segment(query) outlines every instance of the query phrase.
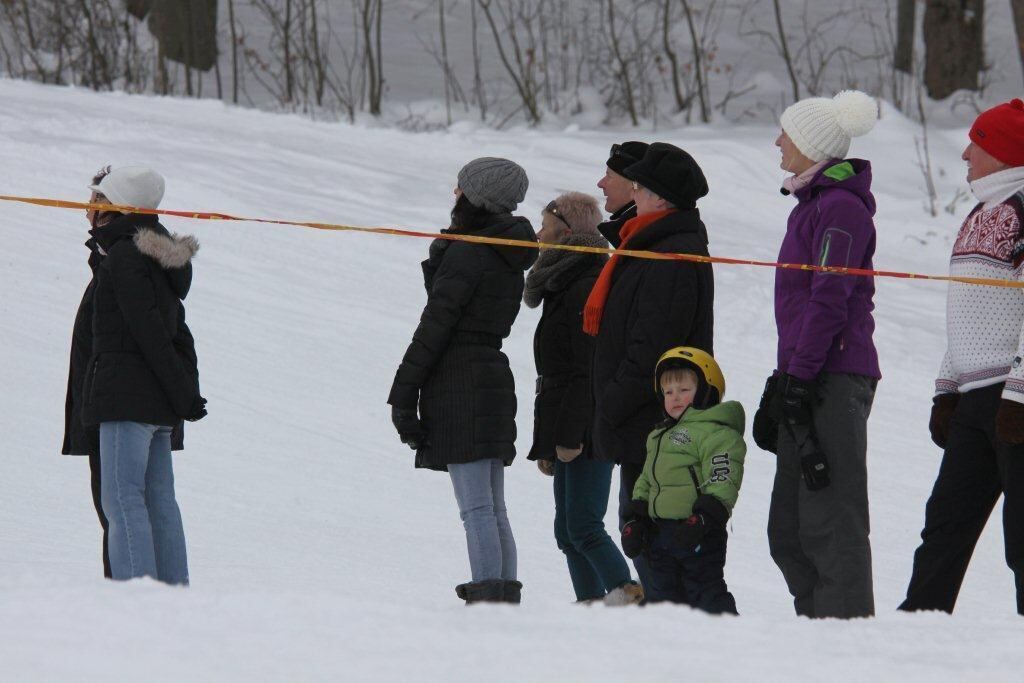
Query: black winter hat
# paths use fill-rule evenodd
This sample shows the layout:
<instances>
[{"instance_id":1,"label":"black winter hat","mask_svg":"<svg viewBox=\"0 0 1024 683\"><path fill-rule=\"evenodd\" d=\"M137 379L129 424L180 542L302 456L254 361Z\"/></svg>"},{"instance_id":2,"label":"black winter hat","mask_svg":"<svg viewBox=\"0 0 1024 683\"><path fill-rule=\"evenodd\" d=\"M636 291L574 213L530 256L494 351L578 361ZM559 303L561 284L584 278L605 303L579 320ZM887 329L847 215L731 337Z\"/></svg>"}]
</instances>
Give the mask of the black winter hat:
<instances>
[{"instance_id":1,"label":"black winter hat","mask_svg":"<svg viewBox=\"0 0 1024 683\"><path fill-rule=\"evenodd\" d=\"M609 158L606 165L621 176L625 168L641 160L648 149L648 144L643 142L635 141L628 141L618 144L612 145Z\"/></svg>"},{"instance_id":2,"label":"black winter hat","mask_svg":"<svg viewBox=\"0 0 1024 683\"><path fill-rule=\"evenodd\" d=\"M694 159L686 151L667 143L657 142L651 144L640 161L627 167L623 172L624 176L636 182L681 209L694 208L698 199L706 195L709 190L703 171Z\"/></svg>"}]
</instances>

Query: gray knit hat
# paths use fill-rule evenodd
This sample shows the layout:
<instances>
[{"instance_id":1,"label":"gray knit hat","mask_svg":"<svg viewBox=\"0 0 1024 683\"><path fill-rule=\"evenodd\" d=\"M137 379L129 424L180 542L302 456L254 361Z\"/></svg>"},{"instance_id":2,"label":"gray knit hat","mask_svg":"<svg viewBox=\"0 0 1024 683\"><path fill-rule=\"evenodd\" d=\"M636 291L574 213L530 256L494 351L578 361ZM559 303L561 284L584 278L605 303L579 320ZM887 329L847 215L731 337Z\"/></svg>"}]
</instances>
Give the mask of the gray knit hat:
<instances>
[{"instance_id":1,"label":"gray knit hat","mask_svg":"<svg viewBox=\"0 0 1024 683\"><path fill-rule=\"evenodd\" d=\"M458 173L458 186L471 203L494 213L512 212L524 198L528 187L528 179L525 170L517 164L507 159L490 157L482 157L467 163Z\"/></svg>"}]
</instances>

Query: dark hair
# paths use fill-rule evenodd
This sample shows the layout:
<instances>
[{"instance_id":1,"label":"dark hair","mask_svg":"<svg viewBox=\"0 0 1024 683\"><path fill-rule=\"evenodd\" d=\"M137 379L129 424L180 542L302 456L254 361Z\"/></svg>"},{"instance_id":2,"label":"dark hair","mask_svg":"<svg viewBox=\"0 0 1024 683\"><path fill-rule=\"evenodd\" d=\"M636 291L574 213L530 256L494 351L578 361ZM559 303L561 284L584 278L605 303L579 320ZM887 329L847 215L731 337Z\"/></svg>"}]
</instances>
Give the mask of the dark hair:
<instances>
[{"instance_id":1,"label":"dark hair","mask_svg":"<svg viewBox=\"0 0 1024 683\"><path fill-rule=\"evenodd\" d=\"M465 194L461 194L457 200L451 212L451 227L454 232L469 232L486 227L492 223L495 214L472 203Z\"/></svg>"}]
</instances>

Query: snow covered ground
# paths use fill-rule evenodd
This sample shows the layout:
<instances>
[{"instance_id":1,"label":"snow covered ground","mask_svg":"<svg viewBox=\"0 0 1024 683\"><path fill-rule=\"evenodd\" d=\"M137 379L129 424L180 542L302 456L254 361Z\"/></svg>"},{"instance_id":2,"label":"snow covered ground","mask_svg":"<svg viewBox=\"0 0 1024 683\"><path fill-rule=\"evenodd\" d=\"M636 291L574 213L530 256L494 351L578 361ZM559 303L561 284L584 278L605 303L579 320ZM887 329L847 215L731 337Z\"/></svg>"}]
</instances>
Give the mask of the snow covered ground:
<instances>
[{"instance_id":1,"label":"snow covered ground","mask_svg":"<svg viewBox=\"0 0 1024 683\"><path fill-rule=\"evenodd\" d=\"M727 578L743 617L721 619L670 606L621 610L573 606L567 571L551 536L550 482L523 458L508 471L507 495L525 585L523 606L463 607L451 588L469 577L461 526L447 477L412 469L412 455L393 435L385 395L424 301L419 265L426 240L324 232L253 224L166 220L172 230L197 234L202 243L188 306L211 416L187 429L187 451L176 458L176 477L189 546L192 587L186 591L144 581L116 585L100 578L99 531L90 501L86 459L59 456L69 340L73 318L87 275L83 214L7 203L0 207L0 319L3 437L0 483L0 673L4 680L656 680L1019 680L1024 659L998 522L982 538L954 616L897 614L940 453L928 440L926 425L933 380L944 348L944 284L922 281L878 280L877 337L884 374L870 423L870 483L877 619L855 622L811 622L794 618L783 580L769 557L765 529L774 462L751 444L744 486L732 525ZM218 103L132 97L0 81L0 193L85 200L89 177L103 163L150 162L168 177L165 208L425 229L444 226L459 166L477 155L509 156L525 166L532 184L521 212L532 219L560 190L594 191L610 142L641 136L637 131L491 131L463 123L446 132L412 134L227 108ZM657 137L684 146L704 165L712 191L700 205L717 255L773 259L793 200L781 196L775 128L710 126L660 132ZM922 209L922 179L914 163L914 125L888 110L874 134L854 142L853 154L872 159L879 202L877 267L941 274L967 202L933 220ZM770 269L717 266L716 347L732 396L752 411L775 359ZM520 403L520 454L528 450L532 416L532 333L539 313L524 309L505 348L515 371ZM959 154L966 137L963 130L931 131L940 200L947 203L965 184Z\"/></svg>"}]
</instances>

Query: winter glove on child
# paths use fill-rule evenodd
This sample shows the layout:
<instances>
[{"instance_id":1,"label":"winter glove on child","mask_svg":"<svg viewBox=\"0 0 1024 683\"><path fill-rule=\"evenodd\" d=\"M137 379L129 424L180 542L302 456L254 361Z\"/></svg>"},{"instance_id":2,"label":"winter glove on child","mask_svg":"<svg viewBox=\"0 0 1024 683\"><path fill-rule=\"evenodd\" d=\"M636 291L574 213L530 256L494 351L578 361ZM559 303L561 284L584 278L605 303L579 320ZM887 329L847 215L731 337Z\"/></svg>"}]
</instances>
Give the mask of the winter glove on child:
<instances>
[{"instance_id":1,"label":"winter glove on child","mask_svg":"<svg viewBox=\"0 0 1024 683\"><path fill-rule=\"evenodd\" d=\"M624 525L621 534L621 544L625 555L631 559L640 556L646 548L651 534L653 524L647 513L647 501L633 500L631 507L633 515Z\"/></svg>"},{"instance_id":2,"label":"winter glove on child","mask_svg":"<svg viewBox=\"0 0 1024 683\"><path fill-rule=\"evenodd\" d=\"M556 445L556 456L562 463L569 463L571 462L582 453L582 444L577 448L568 448Z\"/></svg>"},{"instance_id":3,"label":"winter glove on child","mask_svg":"<svg viewBox=\"0 0 1024 683\"><path fill-rule=\"evenodd\" d=\"M787 373L781 373L778 379L778 387L781 397L781 409L782 417L791 427L809 425L812 420L812 410L816 397L816 382L803 380Z\"/></svg>"},{"instance_id":4,"label":"winter glove on child","mask_svg":"<svg viewBox=\"0 0 1024 683\"><path fill-rule=\"evenodd\" d=\"M934 397L929 423L929 428L932 441L939 447L944 449L946 446L950 421L959 399L959 394L951 393L942 393ZM998 414L997 416L997 432L998 430Z\"/></svg>"},{"instance_id":5,"label":"winter glove on child","mask_svg":"<svg viewBox=\"0 0 1024 683\"><path fill-rule=\"evenodd\" d=\"M425 438L425 433L415 409L401 408L397 406L392 406L392 421L398 433L402 443L407 444L413 451L418 450L423 443Z\"/></svg>"},{"instance_id":6,"label":"winter glove on child","mask_svg":"<svg viewBox=\"0 0 1024 683\"><path fill-rule=\"evenodd\" d=\"M774 374L767 379L759 406L753 418L752 433L755 443L763 450L773 453L777 453L779 419L777 393L777 376Z\"/></svg>"},{"instance_id":7,"label":"winter glove on child","mask_svg":"<svg viewBox=\"0 0 1024 683\"><path fill-rule=\"evenodd\" d=\"M1024 404L1002 398L996 416L996 435L999 440L1006 443L1015 445L1024 443Z\"/></svg>"},{"instance_id":8,"label":"winter glove on child","mask_svg":"<svg viewBox=\"0 0 1024 683\"><path fill-rule=\"evenodd\" d=\"M205 407L207 400L199 395L195 400L187 415L183 419L192 422L198 421L207 415L208 413Z\"/></svg>"},{"instance_id":9,"label":"winter glove on child","mask_svg":"<svg viewBox=\"0 0 1024 683\"><path fill-rule=\"evenodd\" d=\"M713 496L706 494L699 496L693 507L693 514L679 525L676 532L678 541L684 548L693 549L700 545L709 530L718 528L724 529L728 516L728 511L720 501Z\"/></svg>"}]
</instances>

